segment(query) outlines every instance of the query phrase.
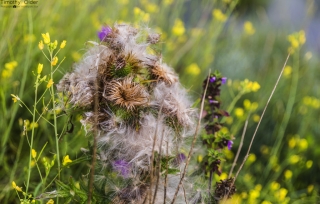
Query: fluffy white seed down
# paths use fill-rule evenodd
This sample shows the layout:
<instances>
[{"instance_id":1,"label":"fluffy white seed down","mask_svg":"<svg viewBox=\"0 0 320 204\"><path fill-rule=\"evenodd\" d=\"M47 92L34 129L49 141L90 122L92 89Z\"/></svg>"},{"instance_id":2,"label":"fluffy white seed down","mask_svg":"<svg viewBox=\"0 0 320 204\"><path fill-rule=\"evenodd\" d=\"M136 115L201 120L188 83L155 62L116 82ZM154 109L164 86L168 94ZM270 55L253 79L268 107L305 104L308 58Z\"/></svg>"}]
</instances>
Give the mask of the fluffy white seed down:
<instances>
[{"instance_id":1,"label":"fluffy white seed down","mask_svg":"<svg viewBox=\"0 0 320 204\"><path fill-rule=\"evenodd\" d=\"M163 106L163 109L170 115L176 116L181 124L182 124L187 127L190 127L194 125L195 111L195 110L191 108L192 104L189 98L185 89L181 87L180 83L175 83L170 86L171 85L167 85L163 82L159 82L154 88L153 92L154 100L150 103L153 105L159 106Z\"/></svg>"}]
</instances>

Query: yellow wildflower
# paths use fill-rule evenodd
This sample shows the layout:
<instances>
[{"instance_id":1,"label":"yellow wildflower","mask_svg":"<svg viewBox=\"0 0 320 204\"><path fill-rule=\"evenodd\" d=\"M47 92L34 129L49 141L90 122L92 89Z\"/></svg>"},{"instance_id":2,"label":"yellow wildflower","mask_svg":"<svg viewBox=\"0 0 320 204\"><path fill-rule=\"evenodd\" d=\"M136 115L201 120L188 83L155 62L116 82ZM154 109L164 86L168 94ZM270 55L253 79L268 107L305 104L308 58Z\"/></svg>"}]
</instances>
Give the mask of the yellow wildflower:
<instances>
[{"instance_id":1,"label":"yellow wildflower","mask_svg":"<svg viewBox=\"0 0 320 204\"><path fill-rule=\"evenodd\" d=\"M249 163L252 163L256 161L256 155L254 154L250 154L247 160L248 160Z\"/></svg>"},{"instance_id":2,"label":"yellow wildflower","mask_svg":"<svg viewBox=\"0 0 320 204\"><path fill-rule=\"evenodd\" d=\"M297 140L293 137L289 140L288 145L290 149L291 147L291 149L295 147L297 142Z\"/></svg>"},{"instance_id":3,"label":"yellow wildflower","mask_svg":"<svg viewBox=\"0 0 320 204\"><path fill-rule=\"evenodd\" d=\"M257 114L254 114L253 117L253 121L257 123L258 121L259 123L260 118L261 117Z\"/></svg>"},{"instance_id":4,"label":"yellow wildflower","mask_svg":"<svg viewBox=\"0 0 320 204\"><path fill-rule=\"evenodd\" d=\"M195 63L190 64L186 69L186 72L189 74L196 76L200 74L201 70L197 64Z\"/></svg>"},{"instance_id":5,"label":"yellow wildflower","mask_svg":"<svg viewBox=\"0 0 320 204\"><path fill-rule=\"evenodd\" d=\"M54 83L52 79L50 79L47 84L47 88L50 88Z\"/></svg>"},{"instance_id":6,"label":"yellow wildflower","mask_svg":"<svg viewBox=\"0 0 320 204\"><path fill-rule=\"evenodd\" d=\"M173 2L173 0L164 0L163 3L165 6L171 5Z\"/></svg>"},{"instance_id":7,"label":"yellow wildflower","mask_svg":"<svg viewBox=\"0 0 320 204\"><path fill-rule=\"evenodd\" d=\"M288 36L288 41L292 44L290 45L294 48L298 48L299 46L299 42L295 35L293 34Z\"/></svg>"},{"instance_id":8,"label":"yellow wildflower","mask_svg":"<svg viewBox=\"0 0 320 204\"><path fill-rule=\"evenodd\" d=\"M40 64L38 64L37 73L40 74L41 74L43 68L43 64L38 63Z\"/></svg>"},{"instance_id":9,"label":"yellow wildflower","mask_svg":"<svg viewBox=\"0 0 320 204\"><path fill-rule=\"evenodd\" d=\"M235 115L239 118L241 118L244 114L244 110L241 108L236 108L235 111Z\"/></svg>"},{"instance_id":10,"label":"yellow wildflower","mask_svg":"<svg viewBox=\"0 0 320 204\"><path fill-rule=\"evenodd\" d=\"M260 191L261 191L262 187L262 185L261 184L257 184L255 187L255 190Z\"/></svg>"},{"instance_id":11,"label":"yellow wildflower","mask_svg":"<svg viewBox=\"0 0 320 204\"><path fill-rule=\"evenodd\" d=\"M313 191L314 187L314 185L309 185L307 188L307 192L310 193Z\"/></svg>"},{"instance_id":12,"label":"yellow wildflower","mask_svg":"<svg viewBox=\"0 0 320 204\"><path fill-rule=\"evenodd\" d=\"M261 204L273 204L269 201L268 201L264 200Z\"/></svg>"},{"instance_id":13,"label":"yellow wildflower","mask_svg":"<svg viewBox=\"0 0 320 204\"><path fill-rule=\"evenodd\" d=\"M243 103L245 109L248 110L250 109L251 105L251 104L250 100L246 99L245 99Z\"/></svg>"},{"instance_id":14,"label":"yellow wildflower","mask_svg":"<svg viewBox=\"0 0 320 204\"><path fill-rule=\"evenodd\" d=\"M72 162L72 161L69 157L69 155L66 155L63 159L63 166L66 166L67 164Z\"/></svg>"},{"instance_id":15,"label":"yellow wildflower","mask_svg":"<svg viewBox=\"0 0 320 204\"><path fill-rule=\"evenodd\" d=\"M12 187L16 190L22 192L22 188L16 185L16 184L13 180L12 182Z\"/></svg>"},{"instance_id":16,"label":"yellow wildflower","mask_svg":"<svg viewBox=\"0 0 320 204\"><path fill-rule=\"evenodd\" d=\"M255 29L253 25L250 21L246 21L243 26L244 30L247 35L253 35L255 33Z\"/></svg>"},{"instance_id":17,"label":"yellow wildflower","mask_svg":"<svg viewBox=\"0 0 320 204\"><path fill-rule=\"evenodd\" d=\"M312 160L308 160L306 163L306 166L308 169L312 167L313 163L313 161Z\"/></svg>"},{"instance_id":18,"label":"yellow wildflower","mask_svg":"<svg viewBox=\"0 0 320 204\"><path fill-rule=\"evenodd\" d=\"M288 192L288 190L284 188L281 188L278 192L277 196L280 201L283 201L285 198Z\"/></svg>"},{"instance_id":19,"label":"yellow wildflower","mask_svg":"<svg viewBox=\"0 0 320 204\"><path fill-rule=\"evenodd\" d=\"M258 82L253 82L251 89L253 92L257 92L260 88L260 86Z\"/></svg>"},{"instance_id":20,"label":"yellow wildflower","mask_svg":"<svg viewBox=\"0 0 320 204\"><path fill-rule=\"evenodd\" d=\"M60 46L60 49L63 49L66 45L66 40L63 40Z\"/></svg>"},{"instance_id":21,"label":"yellow wildflower","mask_svg":"<svg viewBox=\"0 0 320 204\"><path fill-rule=\"evenodd\" d=\"M10 61L12 62L5 63L5 69L3 69L1 74L2 78L7 78L11 77L14 69L18 64L16 61Z\"/></svg>"},{"instance_id":22,"label":"yellow wildflower","mask_svg":"<svg viewBox=\"0 0 320 204\"><path fill-rule=\"evenodd\" d=\"M212 15L213 13L213 17L219 21L221 22L225 22L227 20L227 16L225 14L224 15L220 9L214 9Z\"/></svg>"},{"instance_id":23,"label":"yellow wildflower","mask_svg":"<svg viewBox=\"0 0 320 204\"><path fill-rule=\"evenodd\" d=\"M284 175L287 180L291 178L293 174L291 170L286 170L284 174Z\"/></svg>"},{"instance_id":24,"label":"yellow wildflower","mask_svg":"<svg viewBox=\"0 0 320 204\"><path fill-rule=\"evenodd\" d=\"M44 46L43 41L41 40L38 45L39 49L42 50L43 50Z\"/></svg>"},{"instance_id":25,"label":"yellow wildflower","mask_svg":"<svg viewBox=\"0 0 320 204\"><path fill-rule=\"evenodd\" d=\"M303 151L307 149L308 147L308 141L304 138L300 140L298 144L299 148L299 150Z\"/></svg>"},{"instance_id":26,"label":"yellow wildflower","mask_svg":"<svg viewBox=\"0 0 320 204\"><path fill-rule=\"evenodd\" d=\"M303 30L299 31L299 35L298 39L300 44L303 45L305 42L306 41L305 32L306 31Z\"/></svg>"},{"instance_id":27,"label":"yellow wildflower","mask_svg":"<svg viewBox=\"0 0 320 204\"><path fill-rule=\"evenodd\" d=\"M49 44L50 42L50 36L48 32L46 34L42 34L43 39L45 44Z\"/></svg>"},{"instance_id":28,"label":"yellow wildflower","mask_svg":"<svg viewBox=\"0 0 320 204\"><path fill-rule=\"evenodd\" d=\"M203 159L203 156L202 155L198 155L197 160L200 164L201 163Z\"/></svg>"},{"instance_id":29,"label":"yellow wildflower","mask_svg":"<svg viewBox=\"0 0 320 204\"><path fill-rule=\"evenodd\" d=\"M254 111L258 108L258 103L257 102L253 102L251 106L251 110Z\"/></svg>"},{"instance_id":30,"label":"yellow wildflower","mask_svg":"<svg viewBox=\"0 0 320 204\"><path fill-rule=\"evenodd\" d=\"M179 20L181 19L176 19L174 25L172 29L172 33L177 36L180 36L184 34L185 33L185 29L183 21Z\"/></svg>"},{"instance_id":31,"label":"yellow wildflower","mask_svg":"<svg viewBox=\"0 0 320 204\"><path fill-rule=\"evenodd\" d=\"M32 153L32 158L34 158L35 159L37 155L37 154L36 150L32 149L31 155Z\"/></svg>"},{"instance_id":32,"label":"yellow wildflower","mask_svg":"<svg viewBox=\"0 0 320 204\"><path fill-rule=\"evenodd\" d=\"M52 199L51 199L45 204L54 204L54 200Z\"/></svg>"},{"instance_id":33,"label":"yellow wildflower","mask_svg":"<svg viewBox=\"0 0 320 204\"><path fill-rule=\"evenodd\" d=\"M51 65L55 66L58 62L58 57L54 57L51 62Z\"/></svg>"},{"instance_id":34,"label":"yellow wildflower","mask_svg":"<svg viewBox=\"0 0 320 204\"><path fill-rule=\"evenodd\" d=\"M145 7L146 7L146 11L150 13L157 13L159 9L157 5L158 4L151 3L147 3Z\"/></svg>"},{"instance_id":35,"label":"yellow wildflower","mask_svg":"<svg viewBox=\"0 0 320 204\"><path fill-rule=\"evenodd\" d=\"M12 99L14 102L15 103L18 101L20 101L20 98L18 96L11 94L11 95L13 98Z\"/></svg>"},{"instance_id":36,"label":"yellow wildflower","mask_svg":"<svg viewBox=\"0 0 320 204\"><path fill-rule=\"evenodd\" d=\"M295 163L299 162L300 158L301 157L297 155L294 155L290 156L289 160L291 164L297 164Z\"/></svg>"},{"instance_id":37,"label":"yellow wildflower","mask_svg":"<svg viewBox=\"0 0 320 204\"><path fill-rule=\"evenodd\" d=\"M55 40L53 44L53 49L56 49L58 44L57 40Z\"/></svg>"},{"instance_id":38,"label":"yellow wildflower","mask_svg":"<svg viewBox=\"0 0 320 204\"><path fill-rule=\"evenodd\" d=\"M278 190L280 188L280 184L274 181L271 183L270 189L271 187L271 190L276 191L274 190Z\"/></svg>"},{"instance_id":39,"label":"yellow wildflower","mask_svg":"<svg viewBox=\"0 0 320 204\"><path fill-rule=\"evenodd\" d=\"M229 178L227 177L229 176L225 173L222 173L219 178L222 180Z\"/></svg>"},{"instance_id":40,"label":"yellow wildflower","mask_svg":"<svg viewBox=\"0 0 320 204\"><path fill-rule=\"evenodd\" d=\"M289 77L291 75L292 71L292 67L290 66L286 66L284 69L283 73L284 77Z\"/></svg>"},{"instance_id":41,"label":"yellow wildflower","mask_svg":"<svg viewBox=\"0 0 320 204\"><path fill-rule=\"evenodd\" d=\"M269 154L270 151L268 146L264 145L262 145L260 149L261 153L265 155Z\"/></svg>"},{"instance_id":42,"label":"yellow wildflower","mask_svg":"<svg viewBox=\"0 0 320 204\"><path fill-rule=\"evenodd\" d=\"M249 199L253 199L253 200L259 197L260 196L260 192L258 190L254 189L252 189L251 191L250 189L249 195Z\"/></svg>"}]
</instances>

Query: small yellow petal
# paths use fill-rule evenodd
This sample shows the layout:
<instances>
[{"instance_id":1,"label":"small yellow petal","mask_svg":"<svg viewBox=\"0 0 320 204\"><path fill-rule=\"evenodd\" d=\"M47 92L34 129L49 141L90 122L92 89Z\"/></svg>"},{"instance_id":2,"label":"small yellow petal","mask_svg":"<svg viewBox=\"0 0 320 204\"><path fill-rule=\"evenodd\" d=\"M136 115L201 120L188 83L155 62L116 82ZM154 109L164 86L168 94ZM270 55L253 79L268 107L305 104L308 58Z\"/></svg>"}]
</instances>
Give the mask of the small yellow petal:
<instances>
[{"instance_id":1,"label":"small yellow petal","mask_svg":"<svg viewBox=\"0 0 320 204\"><path fill-rule=\"evenodd\" d=\"M35 159L37 155L37 154L36 150L32 149L31 155L32 153L32 158L34 158Z\"/></svg>"},{"instance_id":2,"label":"small yellow petal","mask_svg":"<svg viewBox=\"0 0 320 204\"><path fill-rule=\"evenodd\" d=\"M48 32L46 34L42 34L43 39L45 44L51 43L50 42L50 36Z\"/></svg>"},{"instance_id":3,"label":"small yellow petal","mask_svg":"<svg viewBox=\"0 0 320 204\"><path fill-rule=\"evenodd\" d=\"M40 64L38 64L37 73L40 74L41 74L43 68L43 64L38 63Z\"/></svg>"},{"instance_id":4,"label":"small yellow petal","mask_svg":"<svg viewBox=\"0 0 320 204\"><path fill-rule=\"evenodd\" d=\"M43 50L44 46L43 41L41 40L38 45L39 49L42 50Z\"/></svg>"},{"instance_id":5,"label":"small yellow petal","mask_svg":"<svg viewBox=\"0 0 320 204\"><path fill-rule=\"evenodd\" d=\"M72 162L72 161L69 157L69 155L66 155L63 159L63 166L66 166L67 164Z\"/></svg>"},{"instance_id":6,"label":"small yellow petal","mask_svg":"<svg viewBox=\"0 0 320 204\"><path fill-rule=\"evenodd\" d=\"M50 88L54 83L52 79L50 79L47 84L47 88Z\"/></svg>"},{"instance_id":7,"label":"small yellow petal","mask_svg":"<svg viewBox=\"0 0 320 204\"><path fill-rule=\"evenodd\" d=\"M46 204L54 204L54 200L50 199Z\"/></svg>"},{"instance_id":8,"label":"small yellow petal","mask_svg":"<svg viewBox=\"0 0 320 204\"><path fill-rule=\"evenodd\" d=\"M12 187L15 189L17 185L16 184L13 180L12 182Z\"/></svg>"},{"instance_id":9,"label":"small yellow petal","mask_svg":"<svg viewBox=\"0 0 320 204\"><path fill-rule=\"evenodd\" d=\"M66 40L63 40L60 46L61 50L62 49L66 46Z\"/></svg>"},{"instance_id":10,"label":"small yellow petal","mask_svg":"<svg viewBox=\"0 0 320 204\"><path fill-rule=\"evenodd\" d=\"M58 57L54 57L52 60L51 64L54 66L58 63Z\"/></svg>"}]
</instances>

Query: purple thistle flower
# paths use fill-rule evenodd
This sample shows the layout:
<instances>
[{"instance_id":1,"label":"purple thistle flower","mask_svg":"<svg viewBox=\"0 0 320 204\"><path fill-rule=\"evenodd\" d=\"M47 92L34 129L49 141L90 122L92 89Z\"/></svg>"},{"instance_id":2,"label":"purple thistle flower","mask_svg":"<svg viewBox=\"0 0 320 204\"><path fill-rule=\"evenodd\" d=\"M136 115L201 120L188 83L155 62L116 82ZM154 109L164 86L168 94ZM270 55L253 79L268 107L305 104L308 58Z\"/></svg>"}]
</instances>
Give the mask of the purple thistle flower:
<instances>
[{"instance_id":1,"label":"purple thistle flower","mask_svg":"<svg viewBox=\"0 0 320 204\"><path fill-rule=\"evenodd\" d=\"M120 160L122 159L118 160L117 160L113 162L113 169L119 173L125 178L127 178L129 176L131 168L131 165L129 163L124 160Z\"/></svg>"},{"instance_id":2,"label":"purple thistle flower","mask_svg":"<svg viewBox=\"0 0 320 204\"><path fill-rule=\"evenodd\" d=\"M101 42L102 41L106 38L106 37L112 30L109 26L103 26L101 30L101 32L100 30L97 34Z\"/></svg>"},{"instance_id":3,"label":"purple thistle flower","mask_svg":"<svg viewBox=\"0 0 320 204\"><path fill-rule=\"evenodd\" d=\"M224 84L227 82L227 77L222 77L221 79L221 83Z\"/></svg>"},{"instance_id":4,"label":"purple thistle flower","mask_svg":"<svg viewBox=\"0 0 320 204\"><path fill-rule=\"evenodd\" d=\"M210 81L209 79L210 83L213 83L216 79L216 77L210 77Z\"/></svg>"},{"instance_id":5,"label":"purple thistle flower","mask_svg":"<svg viewBox=\"0 0 320 204\"><path fill-rule=\"evenodd\" d=\"M228 142L227 146L229 150L231 150L233 143L233 141L232 140L228 140Z\"/></svg>"}]
</instances>

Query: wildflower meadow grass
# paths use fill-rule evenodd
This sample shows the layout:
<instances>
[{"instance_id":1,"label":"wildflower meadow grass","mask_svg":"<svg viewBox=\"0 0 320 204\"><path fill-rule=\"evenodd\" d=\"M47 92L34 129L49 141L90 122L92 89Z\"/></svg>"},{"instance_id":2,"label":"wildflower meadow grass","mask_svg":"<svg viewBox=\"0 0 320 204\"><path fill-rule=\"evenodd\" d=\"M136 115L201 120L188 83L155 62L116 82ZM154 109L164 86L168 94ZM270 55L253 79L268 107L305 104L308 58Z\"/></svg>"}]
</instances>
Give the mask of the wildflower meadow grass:
<instances>
[{"instance_id":1,"label":"wildflower meadow grass","mask_svg":"<svg viewBox=\"0 0 320 204\"><path fill-rule=\"evenodd\" d=\"M304 24L295 26L289 20L282 26L277 25L270 14L274 1L257 3L234 0L212 1L137 0L101 1L58 0L48 2L38 1L34 7L29 7L25 2L16 8L2 0L0 10L1 25L0 56L0 134L0 203L115 203L212 203L313 204L319 202L319 132L319 46L307 37L315 35L308 26L319 10L319 5L314 1L307 1L299 9L304 15Z\"/></svg>"}]
</instances>

